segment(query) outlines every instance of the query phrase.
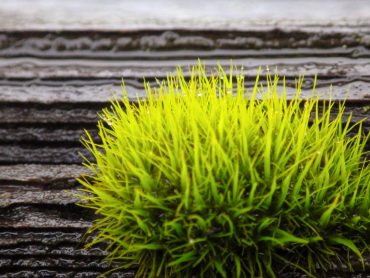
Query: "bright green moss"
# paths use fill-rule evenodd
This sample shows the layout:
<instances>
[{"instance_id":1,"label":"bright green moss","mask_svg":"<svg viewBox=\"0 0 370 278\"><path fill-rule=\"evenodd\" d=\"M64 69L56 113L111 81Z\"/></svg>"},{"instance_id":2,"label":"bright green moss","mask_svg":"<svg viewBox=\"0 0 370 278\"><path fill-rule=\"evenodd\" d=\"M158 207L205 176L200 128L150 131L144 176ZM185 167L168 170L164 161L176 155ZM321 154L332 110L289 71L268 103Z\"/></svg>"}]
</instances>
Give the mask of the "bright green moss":
<instances>
[{"instance_id":1,"label":"bright green moss","mask_svg":"<svg viewBox=\"0 0 370 278\"><path fill-rule=\"evenodd\" d=\"M157 89L146 87L147 98L132 104L127 97L113 102L111 108L103 110L98 126L101 143L94 142L89 135L83 142L96 160L84 162L93 174L80 180L89 195L80 197L102 217L95 221L91 231L97 231L97 237L88 246L101 242L109 243L109 259L122 259L122 268L138 267L137 277L185 277L194 274L198 277L233 277L276 276L287 267L315 275L318 266L323 271L339 260L351 264L347 256L353 254L361 259L368 246L370 222L370 168L364 152L370 134L364 134L360 122L354 125L342 120L344 105L327 102L320 106L316 96L304 101L300 98L300 85L295 97L287 102L285 92L277 93L278 77L267 77L267 86L263 87L257 79L253 91L246 92L242 75L227 75L220 66L211 77L207 77L202 66L193 67L190 80L185 80L180 69ZM339 112L334 115L331 110L335 104Z\"/></svg>"}]
</instances>

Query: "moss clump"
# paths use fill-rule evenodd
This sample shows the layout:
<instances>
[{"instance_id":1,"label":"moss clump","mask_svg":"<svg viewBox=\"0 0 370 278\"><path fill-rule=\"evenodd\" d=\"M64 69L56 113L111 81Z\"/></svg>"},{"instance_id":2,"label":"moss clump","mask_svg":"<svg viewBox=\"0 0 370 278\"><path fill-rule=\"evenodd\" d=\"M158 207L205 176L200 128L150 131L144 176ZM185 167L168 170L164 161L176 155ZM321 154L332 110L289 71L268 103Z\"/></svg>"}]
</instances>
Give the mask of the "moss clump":
<instances>
[{"instance_id":1,"label":"moss clump","mask_svg":"<svg viewBox=\"0 0 370 278\"><path fill-rule=\"evenodd\" d=\"M330 101L319 104L317 96L302 100L298 83L296 96L288 101L285 92L277 93L278 77L267 77L267 86L263 87L257 79L253 91L247 92L242 75L226 74L221 66L208 78L202 65L192 68L190 80L185 79L180 69L156 89L146 86L147 98L130 103L127 97L114 101L109 109L103 110L98 126L101 142L94 142L89 135L83 142L96 160L84 162L93 174L79 180L89 194L82 196L86 206L95 210L100 216L90 229L98 234L89 246L102 242L108 242L109 260L121 259L123 268L137 267L137 277L211 277L216 276L231 277L275 276L286 267L314 276L318 269L324 271L339 261L350 264L350 256L355 255L362 261L362 253L368 249L370 220L370 168L364 151L369 135L364 133L360 123L350 124L350 119L343 121L344 105ZM332 112L334 105L338 105L336 115Z\"/></svg>"}]
</instances>

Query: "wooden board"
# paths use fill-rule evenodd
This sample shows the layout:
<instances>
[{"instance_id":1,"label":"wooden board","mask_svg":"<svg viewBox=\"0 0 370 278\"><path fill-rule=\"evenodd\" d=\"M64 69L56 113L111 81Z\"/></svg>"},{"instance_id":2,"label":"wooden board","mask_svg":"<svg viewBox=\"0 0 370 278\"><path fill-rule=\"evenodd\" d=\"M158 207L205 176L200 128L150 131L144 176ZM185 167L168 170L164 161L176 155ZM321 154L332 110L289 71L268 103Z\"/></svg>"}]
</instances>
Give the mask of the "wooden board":
<instances>
[{"instance_id":1,"label":"wooden board","mask_svg":"<svg viewBox=\"0 0 370 278\"><path fill-rule=\"evenodd\" d=\"M101 1L91 1L87 6L81 1L67 1L63 4L48 1L2 0L0 10L0 277L94 277L118 265L110 265L103 261L105 251L98 248L86 251L81 249L83 236L95 216L92 212L76 206L77 198L73 195L79 187L74 178L87 171L81 166L80 152L85 153L79 140L86 128L98 139L95 131L98 111L109 104L108 99L121 93L120 85L123 77L131 100L144 95L143 79L155 85L155 78L164 78L180 65L188 75L188 66L196 63L198 58L205 62L209 70L218 64L227 66L231 63L244 68L247 88L253 86L254 78L260 66L262 78L267 70L285 75L290 96L294 91L295 78L305 74L304 95L310 94L314 78L318 76L317 89L324 99L328 99L331 86L335 100L347 99L347 115L352 112L354 121L370 116L370 13L367 1L306 1L298 5L298 1L251 1L247 8L245 1L213 2L203 13L193 8L200 1L191 1L181 9L171 1L158 1L165 6L153 8L153 16L148 18L151 1L126 6L110 0L103 6ZM370 277L370 259L368 257L365 271L359 270L354 275L334 270L326 277ZM134 277L134 270L118 271L111 277ZM365 130L370 131L370 117L364 122ZM118 11L126 11L130 17L117 16ZM216 9L217 5L222 6L226 16ZM295 12L288 12L287 7L296 7ZM167 17L161 21L161 10ZM110 10L113 17L106 16Z\"/></svg>"}]
</instances>

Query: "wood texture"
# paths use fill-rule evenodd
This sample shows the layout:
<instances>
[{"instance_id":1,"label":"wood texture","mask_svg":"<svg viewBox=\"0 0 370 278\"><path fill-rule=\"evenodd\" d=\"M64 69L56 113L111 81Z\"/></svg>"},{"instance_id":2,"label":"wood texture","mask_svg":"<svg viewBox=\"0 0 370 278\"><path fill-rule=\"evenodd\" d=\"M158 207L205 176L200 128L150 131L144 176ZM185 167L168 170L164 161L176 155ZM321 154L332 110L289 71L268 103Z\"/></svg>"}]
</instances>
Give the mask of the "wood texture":
<instances>
[{"instance_id":1,"label":"wood texture","mask_svg":"<svg viewBox=\"0 0 370 278\"><path fill-rule=\"evenodd\" d=\"M366 27L370 20L370 10L367 0L331 0L323 1L317 0L303 1L281 0L277 1L273 0L251 0L247 1L239 0L231 0L227 1L219 0L208 1L204 0L189 0L185 2L180 2L168 0L159 0L154 4L151 0L146 0L130 2L113 0L107 0L103 2L99 0L82 1L67 0L63 1L53 0L35 0L31 2L27 0L3 0L0 9L0 27L7 29L18 29L27 28L48 29L52 28L60 30L67 29L78 29L95 28L100 30L108 28L116 30L131 30L139 28L152 29L176 28L207 29L211 28L220 29L231 29L281 27L288 28L303 26L320 29L322 27L331 28L335 27L352 28Z\"/></svg>"},{"instance_id":2,"label":"wood texture","mask_svg":"<svg viewBox=\"0 0 370 278\"><path fill-rule=\"evenodd\" d=\"M322 93L322 100L329 99L330 86L334 100L347 100L346 116L353 112L353 122L367 117L364 123L366 132L370 132L370 26L366 9L359 7L363 1L354 4L353 15L345 13L346 1L337 2L338 10L331 19L310 18L304 10L304 5L311 8L312 2L304 4L300 11L301 18L294 18L290 23L277 11L273 12L270 21L242 21L240 25L228 17L229 22L214 19L195 24L193 18L183 18L178 21L160 22L152 19L149 28L142 19L135 23L131 17L126 25L120 25L109 19L102 21L101 28L93 28L86 22L78 23L73 16L65 28L61 28L64 19L52 19L48 16L32 21L28 11L14 11L14 19L24 15L17 26L8 15L0 19L4 23L0 29L0 277L95 277L120 264L110 265L102 260L106 254L103 247L83 251L84 233L96 216L92 212L77 205L79 188L75 178L87 172L82 166L80 153L87 155L80 142L86 128L98 140L96 132L97 114L102 108L109 106L109 97L121 94L121 80L124 80L131 100L144 96L143 78L155 86L155 78L164 78L179 65L188 76L188 66L196 63L198 58L205 62L208 70L220 63L227 66L231 63L242 68L246 76L246 87L253 87L254 78L260 66L262 78L267 71L278 72L286 77L289 96L293 95L296 77L304 74L303 95L308 97L317 74L317 90ZM370 256L363 271L357 264L356 273L351 274L345 269L334 269L325 277L370 277ZM135 269L114 272L108 277L134 277ZM0 7L0 15L13 11L12 2L7 0ZM331 6L315 0L323 4L323 9L329 11ZM70 8L68 3L60 9L66 12ZM98 1L92 1L91 5L99 6ZM293 2L283 0L283 6ZM276 8L276 1L270 1ZM287 273L284 277L296 275Z\"/></svg>"}]
</instances>

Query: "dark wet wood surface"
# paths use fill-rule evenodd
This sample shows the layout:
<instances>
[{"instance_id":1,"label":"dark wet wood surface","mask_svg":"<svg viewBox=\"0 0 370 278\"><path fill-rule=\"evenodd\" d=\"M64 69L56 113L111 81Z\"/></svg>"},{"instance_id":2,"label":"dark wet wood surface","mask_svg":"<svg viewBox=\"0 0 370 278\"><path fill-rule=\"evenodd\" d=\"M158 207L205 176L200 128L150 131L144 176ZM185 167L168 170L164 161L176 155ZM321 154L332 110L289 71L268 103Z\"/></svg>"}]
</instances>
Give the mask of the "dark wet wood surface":
<instances>
[{"instance_id":1,"label":"dark wet wood surface","mask_svg":"<svg viewBox=\"0 0 370 278\"><path fill-rule=\"evenodd\" d=\"M112 268L102 260L106 252L98 248L86 251L81 249L83 236L95 216L92 212L77 206L77 198L73 195L79 187L74 178L87 171L81 166L80 152L85 153L79 141L85 128L96 136L95 131L98 111L109 104L107 99L120 94L120 82L124 78L130 98L144 95L143 78L155 85L155 77L163 78L179 64L188 75L187 66L196 63L199 57L211 68L219 63L228 67L231 60L234 65L243 66L247 86L253 86L254 77L261 65L263 76L268 66L270 72L277 71L286 78L289 93L293 92L296 77L305 74L304 95L310 94L315 75L318 75L317 89L322 95L322 99L328 99L331 85L334 99L348 101L346 114L353 113L353 121L370 116L370 24L362 19L368 17L363 16L332 25L329 21L318 24L300 24L298 18L293 25L286 24L274 25L270 23L253 26L246 24L239 30L233 26L203 24L200 28L190 20L182 22L188 28L180 28L176 25L152 24L156 28L135 29L135 23L126 28L90 28L86 25L72 26L70 30L56 31L47 24L36 25L28 29L26 24L17 27L11 22L0 27L0 277L94 277ZM344 271L333 271L325 277L370 277L370 260L368 258L365 271L359 269L354 275ZM111 277L134 277L134 270L115 272ZM11 7L10 1L5 1L0 14ZM366 132L370 131L370 118L364 121Z\"/></svg>"}]
</instances>

